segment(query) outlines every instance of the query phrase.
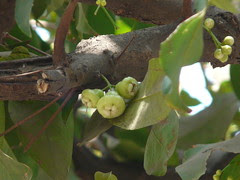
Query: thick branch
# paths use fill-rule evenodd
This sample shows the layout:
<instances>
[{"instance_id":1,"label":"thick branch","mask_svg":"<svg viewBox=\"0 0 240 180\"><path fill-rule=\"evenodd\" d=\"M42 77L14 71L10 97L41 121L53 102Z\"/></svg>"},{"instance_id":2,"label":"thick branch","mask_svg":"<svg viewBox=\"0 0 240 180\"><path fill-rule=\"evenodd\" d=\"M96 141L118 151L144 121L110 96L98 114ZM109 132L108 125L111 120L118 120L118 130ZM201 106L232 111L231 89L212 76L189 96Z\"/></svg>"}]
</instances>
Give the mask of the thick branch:
<instances>
[{"instance_id":1,"label":"thick branch","mask_svg":"<svg viewBox=\"0 0 240 180\"><path fill-rule=\"evenodd\" d=\"M107 9L111 10L114 14L121 16L130 18L134 18L140 21L156 24L158 25L169 24L174 22L183 20L186 14L182 14L183 0L107 0ZM79 0L79 2L80 2L93 5L96 4L96 0Z\"/></svg>"},{"instance_id":2,"label":"thick branch","mask_svg":"<svg viewBox=\"0 0 240 180\"><path fill-rule=\"evenodd\" d=\"M59 93L64 93L74 87L84 88L101 87L105 85L99 76L99 71L109 78L113 83L118 81L127 76L132 76L141 81L144 77L147 70L148 62L152 57L157 57L159 53L160 43L165 40L168 35L176 28L177 24L172 24L144 29L120 35L104 35L81 41L78 45L74 53L68 54L67 58L69 63L69 67L64 67L60 69L56 69L51 66L51 59L47 58L44 60L26 60L6 62L0 63L0 100L7 100L50 99L59 95ZM239 64L240 32L239 23L235 16L229 13L209 9L209 15L215 19L216 23L215 33L221 41L226 35L230 35L234 36L236 42L233 48L234 50L228 61L224 64L219 62L213 58L213 54L215 47L211 39L207 33L205 36L205 49L201 60L210 62L215 66L223 66L226 64ZM117 58L125 48L134 35L135 37L127 49L119 59ZM18 74L30 72L40 70L42 71L23 76ZM4 77L2 76L16 75L12 77Z\"/></svg>"}]
</instances>

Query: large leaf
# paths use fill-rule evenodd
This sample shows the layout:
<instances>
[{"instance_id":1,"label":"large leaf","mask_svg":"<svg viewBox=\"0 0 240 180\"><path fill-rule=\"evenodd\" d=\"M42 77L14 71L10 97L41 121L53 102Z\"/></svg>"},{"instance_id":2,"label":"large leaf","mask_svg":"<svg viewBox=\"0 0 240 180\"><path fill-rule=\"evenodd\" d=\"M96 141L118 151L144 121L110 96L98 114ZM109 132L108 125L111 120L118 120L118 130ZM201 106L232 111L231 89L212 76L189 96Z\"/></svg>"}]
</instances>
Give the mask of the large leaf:
<instances>
[{"instance_id":1,"label":"large leaf","mask_svg":"<svg viewBox=\"0 0 240 180\"><path fill-rule=\"evenodd\" d=\"M57 116L51 125L47 128L43 134L32 146L29 151L30 156L46 171L48 175L54 179L66 179L71 164L71 160L73 143L73 120L71 114L69 118L66 123L62 120L62 116L60 112ZM19 136L24 146L29 142L30 138L37 134L38 131L42 128L43 124L47 122L51 115L56 111L59 106L55 104L43 112L36 116L29 122L22 125L18 128ZM17 123L18 121L23 119L42 107L47 104L45 102L31 101L27 102L23 102L9 101L9 112L10 116L14 123Z\"/></svg>"},{"instance_id":2,"label":"large leaf","mask_svg":"<svg viewBox=\"0 0 240 180\"><path fill-rule=\"evenodd\" d=\"M231 82L233 89L235 93L239 100L240 98L240 83L239 79L240 75L240 65L236 64L237 65L231 65L230 68L230 72Z\"/></svg>"},{"instance_id":3,"label":"large leaf","mask_svg":"<svg viewBox=\"0 0 240 180\"><path fill-rule=\"evenodd\" d=\"M179 123L178 118L175 112L171 112L169 116L166 120L160 122L160 123L153 126L148 139L145 150L144 163L144 167L147 173L147 174L151 175L162 176L166 173L167 169L167 162L171 157L174 152L176 146L178 134L178 129Z\"/></svg>"},{"instance_id":4,"label":"large leaf","mask_svg":"<svg viewBox=\"0 0 240 180\"><path fill-rule=\"evenodd\" d=\"M226 180L233 179L231 180L239 179L240 175L240 155L236 155L238 156L235 156L231 162L224 168L220 177L220 180Z\"/></svg>"},{"instance_id":5,"label":"large leaf","mask_svg":"<svg viewBox=\"0 0 240 180\"><path fill-rule=\"evenodd\" d=\"M157 123L162 120L166 118L170 111L170 107L166 103L165 97L162 92L163 86L162 82L165 76L165 75L161 67L160 68L159 60L155 58L149 61L148 71L141 85L138 93L134 100L132 100L126 109L123 115L117 118L111 119L111 123L124 129L131 129L129 130L137 129L152 125Z\"/></svg>"},{"instance_id":6,"label":"large leaf","mask_svg":"<svg viewBox=\"0 0 240 180\"><path fill-rule=\"evenodd\" d=\"M108 120L103 118L96 110L93 115L92 115L90 120L88 120L84 128L81 140L80 141L79 145L83 145L86 142L92 139L109 129L112 125Z\"/></svg>"},{"instance_id":7,"label":"large leaf","mask_svg":"<svg viewBox=\"0 0 240 180\"><path fill-rule=\"evenodd\" d=\"M180 119L180 121L178 147L185 149L185 148L189 148L193 145L198 144L213 143L218 141L224 138L227 130L233 118L239 107L238 99L231 93L227 94L216 94L210 107L209 107L195 115L194 116L184 117Z\"/></svg>"},{"instance_id":8,"label":"large leaf","mask_svg":"<svg viewBox=\"0 0 240 180\"><path fill-rule=\"evenodd\" d=\"M18 26L20 28L22 32L28 36L31 36L30 24L29 23L31 11L33 4L33 0L16 0L15 11L15 19Z\"/></svg>"},{"instance_id":9,"label":"large leaf","mask_svg":"<svg viewBox=\"0 0 240 180\"><path fill-rule=\"evenodd\" d=\"M89 34L90 35L97 35L97 34L89 24L85 14L86 5L85 7L82 3L78 3L77 7L75 11L76 27L77 31L81 33Z\"/></svg>"},{"instance_id":10,"label":"large leaf","mask_svg":"<svg viewBox=\"0 0 240 180\"><path fill-rule=\"evenodd\" d=\"M239 144L240 139L240 135L239 135L237 136L236 136L232 139L225 141L220 142L218 143L202 145L197 145L196 147L189 150L185 152L184 159L184 163L177 167L176 170L183 180L197 180L205 173L206 169L207 161L212 152L219 150L222 151L236 153L240 153L240 142Z\"/></svg>"},{"instance_id":11,"label":"large leaf","mask_svg":"<svg viewBox=\"0 0 240 180\"><path fill-rule=\"evenodd\" d=\"M210 0L210 4L217 6L218 8L225 9L223 10L229 11L233 13L237 13L236 14L240 12L240 1L238 0Z\"/></svg>"},{"instance_id":12,"label":"large leaf","mask_svg":"<svg viewBox=\"0 0 240 180\"><path fill-rule=\"evenodd\" d=\"M186 20L178 26L174 32L161 44L160 56L160 60L162 64L164 70L171 80L172 82L172 88L168 95L168 102L170 106L179 111L184 112L190 112L191 110L184 104L179 96L179 77L181 69L184 66L192 64L198 61L202 54L203 48L203 33L202 26L203 20L205 13L205 9Z\"/></svg>"},{"instance_id":13,"label":"large leaf","mask_svg":"<svg viewBox=\"0 0 240 180\"><path fill-rule=\"evenodd\" d=\"M0 179L5 180L31 180L32 174L31 169L25 165L21 163L20 163L13 159L9 156L4 153L0 150Z\"/></svg>"},{"instance_id":14,"label":"large leaf","mask_svg":"<svg viewBox=\"0 0 240 180\"><path fill-rule=\"evenodd\" d=\"M32 12L35 19L38 19L44 12L45 11L49 1L47 0L34 0L33 6L32 8Z\"/></svg>"}]
</instances>

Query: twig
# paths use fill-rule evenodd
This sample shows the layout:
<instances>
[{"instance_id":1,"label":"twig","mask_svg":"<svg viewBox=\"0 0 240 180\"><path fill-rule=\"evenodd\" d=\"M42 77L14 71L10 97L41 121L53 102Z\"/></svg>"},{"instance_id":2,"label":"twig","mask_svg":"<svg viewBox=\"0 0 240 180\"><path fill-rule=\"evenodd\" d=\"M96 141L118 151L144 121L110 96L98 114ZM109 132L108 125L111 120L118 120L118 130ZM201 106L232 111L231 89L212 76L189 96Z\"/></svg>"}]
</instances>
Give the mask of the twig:
<instances>
[{"instance_id":1,"label":"twig","mask_svg":"<svg viewBox=\"0 0 240 180\"><path fill-rule=\"evenodd\" d=\"M55 67L60 66L67 64L66 59L66 53L64 48L64 44L68 31L73 15L75 8L78 2L78 0L72 0L68 5L62 17L59 25L57 29L54 43L53 62L53 63Z\"/></svg>"},{"instance_id":2,"label":"twig","mask_svg":"<svg viewBox=\"0 0 240 180\"><path fill-rule=\"evenodd\" d=\"M47 53L42 51L39 49L31 45L27 44L26 45L27 47L32 49L39 53L40 53L44 55L50 56L51 55ZM8 38L14 40L18 42L23 42L23 41L13 36L6 32L4 36L4 38Z\"/></svg>"},{"instance_id":3,"label":"twig","mask_svg":"<svg viewBox=\"0 0 240 180\"><path fill-rule=\"evenodd\" d=\"M56 117L61 111L68 101L69 101L73 94L76 89L74 88L72 89L71 89L67 96L61 105L57 110L44 125L41 129L36 136L32 137L28 144L26 146L24 150L24 152L27 152L35 141L39 138L48 127L53 121Z\"/></svg>"},{"instance_id":4,"label":"twig","mask_svg":"<svg viewBox=\"0 0 240 180\"><path fill-rule=\"evenodd\" d=\"M7 130L0 134L0 137L5 135L13 130L19 126L30 120L30 119L34 117L49 107L56 102L62 97L64 96L62 95L58 97L57 97L49 103L37 111L30 115L24 119L18 122L14 125L7 129Z\"/></svg>"}]
</instances>

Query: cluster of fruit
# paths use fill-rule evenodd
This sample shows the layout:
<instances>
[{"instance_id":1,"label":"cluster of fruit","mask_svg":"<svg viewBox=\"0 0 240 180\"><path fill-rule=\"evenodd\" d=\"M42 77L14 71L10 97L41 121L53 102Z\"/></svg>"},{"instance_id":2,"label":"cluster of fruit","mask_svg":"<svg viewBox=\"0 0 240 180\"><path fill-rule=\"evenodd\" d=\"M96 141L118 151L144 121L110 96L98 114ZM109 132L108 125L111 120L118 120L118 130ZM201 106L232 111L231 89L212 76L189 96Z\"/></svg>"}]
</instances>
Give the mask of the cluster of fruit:
<instances>
[{"instance_id":1,"label":"cluster of fruit","mask_svg":"<svg viewBox=\"0 0 240 180\"><path fill-rule=\"evenodd\" d=\"M136 79L135 79L131 77L127 77L122 80L122 81L118 82L115 86L110 84L109 86L108 84L109 91L105 93L103 90L99 89L86 89L82 91L82 96L81 98L82 102L86 107L91 108L97 108L98 112L105 118L109 118L108 119L117 117L121 115L122 115L125 110L126 106L126 102L127 102L133 98L136 94L138 90L139 85Z\"/></svg>"},{"instance_id":2,"label":"cluster of fruit","mask_svg":"<svg viewBox=\"0 0 240 180\"><path fill-rule=\"evenodd\" d=\"M213 19L209 18L208 18L204 21L204 25L205 27L208 31L212 37L214 41L217 48L214 53L214 57L223 63L227 61L229 56L232 52L232 46L234 43L234 38L231 36L226 36L222 42L219 42L217 38L215 36L211 31L211 30L214 26L215 23Z\"/></svg>"},{"instance_id":3,"label":"cluster of fruit","mask_svg":"<svg viewBox=\"0 0 240 180\"><path fill-rule=\"evenodd\" d=\"M213 180L219 180L222 173L222 171L221 170L217 170L216 172L217 173L213 175Z\"/></svg>"}]
</instances>

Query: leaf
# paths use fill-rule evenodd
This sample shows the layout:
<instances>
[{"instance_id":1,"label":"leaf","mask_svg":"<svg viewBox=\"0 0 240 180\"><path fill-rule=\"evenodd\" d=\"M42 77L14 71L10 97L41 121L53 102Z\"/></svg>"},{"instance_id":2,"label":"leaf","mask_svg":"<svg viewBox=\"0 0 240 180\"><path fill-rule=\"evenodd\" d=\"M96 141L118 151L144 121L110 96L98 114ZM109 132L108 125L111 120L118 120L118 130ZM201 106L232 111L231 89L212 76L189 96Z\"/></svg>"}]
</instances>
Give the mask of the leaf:
<instances>
[{"instance_id":1,"label":"leaf","mask_svg":"<svg viewBox=\"0 0 240 180\"><path fill-rule=\"evenodd\" d=\"M236 97L231 93L227 94L216 94L210 107L209 107L195 115L194 116L184 117L180 119L180 121L178 147L184 149L188 148L193 145L203 143L213 143L220 140L224 138L229 125L238 109L239 106Z\"/></svg>"},{"instance_id":2,"label":"leaf","mask_svg":"<svg viewBox=\"0 0 240 180\"><path fill-rule=\"evenodd\" d=\"M207 7L208 3L208 0L195 0L193 3L193 9L196 9L197 11L198 12L202 10Z\"/></svg>"},{"instance_id":3,"label":"leaf","mask_svg":"<svg viewBox=\"0 0 240 180\"><path fill-rule=\"evenodd\" d=\"M148 175L152 175L161 176L165 175L165 174L167 170L167 163L173 154L176 146L178 135L178 129L179 123L178 118L175 112L172 111L167 119L153 126L149 136L148 139L145 150L144 161L144 167Z\"/></svg>"},{"instance_id":4,"label":"leaf","mask_svg":"<svg viewBox=\"0 0 240 180\"><path fill-rule=\"evenodd\" d=\"M213 5L217 6L219 8L223 9L227 11L229 11L233 13L238 14L240 11L240 4L239 0L210 0L210 4Z\"/></svg>"},{"instance_id":5,"label":"leaf","mask_svg":"<svg viewBox=\"0 0 240 180\"><path fill-rule=\"evenodd\" d=\"M33 6L32 8L32 12L35 19L37 19L43 14L46 9L48 4L48 0L34 0Z\"/></svg>"},{"instance_id":6,"label":"leaf","mask_svg":"<svg viewBox=\"0 0 240 180\"><path fill-rule=\"evenodd\" d=\"M240 155L236 155L238 156L235 156L231 162L222 170L222 173L220 177L220 180L229 180L233 179L231 180L239 179L240 175Z\"/></svg>"},{"instance_id":7,"label":"leaf","mask_svg":"<svg viewBox=\"0 0 240 180\"><path fill-rule=\"evenodd\" d=\"M116 176L113 174L111 173L113 172L106 173L102 173L104 172L97 171L94 175L94 180L118 180Z\"/></svg>"},{"instance_id":8,"label":"leaf","mask_svg":"<svg viewBox=\"0 0 240 180\"><path fill-rule=\"evenodd\" d=\"M13 159L9 156L3 153L1 149L0 152L0 179L5 180L31 180L32 174L31 169L25 165L21 163L20 163Z\"/></svg>"},{"instance_id":9,"label":"leaf","mask_svg":"<svg viewBox=\"0 0 240 180\"><path fill-rule=\"evenodd\" d=\"M50 3L47 8L48 12L54 11L61 7L62 6L63 6L65 0L50 0Z\"/></svg>"},{"instance_id":10,"label":"leaf","mask_svg":"<svg viewBox=\"0 0 240 180\"><path fill-rule=\"evenodd\" d=\"M117 118L111 119L110 121L112 124L122 128L132 130L141 128L155 124L165 119L168 115L170 111L170 107L167 105L164 94L163 95L162 89L164 88L162 82L165 76L164 72L160 66L158 59L150 59L149 64L148 71L143 81L140 86L139 90L135 98L130 102L123 115Z\"/></svg>"},{"instance_id":11,"label":"leaf","mask_svg":"<svg viewBox=\"0 0 240 180\"><path fill-rule=\"evenodd\" d=\"M97 35L97 34L90 25L89 26L88 20L85 15L85 12L86 6L82 5L82 3L78 3L77 7L75 11L76 27L76 28L78 32L87 34L92 35Z\"/></svg>"},{"instance_id":12,"label":"leaf","mask_svg":"<svg viewBox=\"0 0 240 180\"><path fill-rule=\"evenodd\" d=\"M172 82L172 88L168 95L168 102L170 106L177 110L181 112L190 112L191 110L184 104L179 96L178 87L179 89L179 78L181 67L192 64L198 61L202 54L203 50L203 30L202 26L203 20L205 13L205 9L189 18L179 25L176 29L161 45L160 56L159 58L164 70L171 80Z\"/></svg>"},{"instance_id":13,"label":"leaf","mask_svg":"<svg viewBox=\"0 0 240 180\"><path fill-rule=\"evenodd\" d=\"M82 139L81 139L79 144L77 145L82 145L86 142L87 142L92 139L109 129L112 125L108 120L103 118L96 110L91 117L91 118L86 124L84 128L84 133L83 131Z\"/></svg>"},{"instance_id":14,"label":"leaf","mask_svg":"<svg viewBox=\"0 0 240 180\"><path fill-rule=\"evenodd\" d=\"M72 150L73 144L73 119L71 114L66 123L62 120L62 116L60 112L50 126L45 130L43 134L32 146L28 152L31 157L37 162L48 175L54 179L66 179L68 174L71 163ZM29 122L22 125L18 128L18 134L24 146L29 142L30 138L36 135L42 127L48 120L52 114L56 111L59 106L55 104L43 112L36 116ZM10 116L13 122L16 123L21 120L38 110L46 104L46 102L31 101L25 102L9 101L9 105L8 107Z\"/></svg>"},{"instance_id":15,"label":"leaf","mask_svg":"<svg viewBox=\"0 0 240 180\"><path fill-rule=\"evenodd\" d=\"M31 37L31 33L29 21L30 19L31 10L33 5L33 0L16 0L15 11L15 19L18 26L23 33L30 37Z\"/></svg>"},{"instance_id":16,"label":"leaf","mask_svg":"<svg viewBox=\"0 0 240 180\"><path fill-rule=\"evenodd\" d=\"M200 104L201 103L198 99L194 98L193 98L189 95L190 94L185 91L183 89L180 94L180 96L183 100L184 103L188 106L195 106Z\"/></svg>"},{"instance_id":17,"label":"leaf","mask_svg":"<svg viewBox=\"0 0 240 180\"><path fill-rule=\"evenodd\" d=\"M230 68L230 72L231 82L233 89L235 93L239 100L240 98L240 83L239 79L240 75L240 65L235 64L237 65L231 65Z\"/></svg>"},{"instance_id":18,"label":"leaf","mask_svg":"<svg viewBox=\"0 0 240 180\"><path fill-rule=\"evenodd\" d=\"M197 180L205 173L206 169L207 161L212 152L220 150L225 152L240 153L240 142L239 144L240 139L240 135L239 135L229 140L220 142L218 143L202 145L197 145L196 147L189 150L185 152L184 156L185 158L184 163L177 167L176 170L183 180Z\"/></svg>"}]
</instances>

